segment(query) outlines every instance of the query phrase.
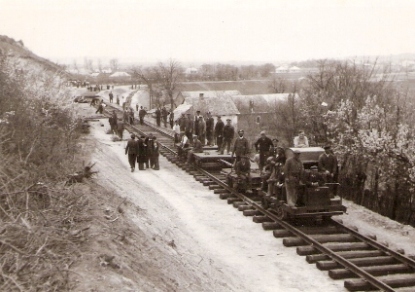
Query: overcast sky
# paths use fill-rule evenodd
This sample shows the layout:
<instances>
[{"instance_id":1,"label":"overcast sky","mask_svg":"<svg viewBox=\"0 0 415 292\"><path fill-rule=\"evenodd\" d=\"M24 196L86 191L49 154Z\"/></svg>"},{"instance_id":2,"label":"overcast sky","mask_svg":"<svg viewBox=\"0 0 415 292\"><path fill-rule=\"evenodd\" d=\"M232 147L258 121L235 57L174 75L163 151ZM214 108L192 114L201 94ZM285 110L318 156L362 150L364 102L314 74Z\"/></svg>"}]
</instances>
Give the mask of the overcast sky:
<instances>
[{"instance_id":1,"label":"overcast sky","mask_svg":"<svg viewBox=\"0 0 415 292\"><path fill-rule=\"evenodd\" d=\"M268 61L301 60L316 58L348 57L365 55L380 56L403 53L415 53L415 0L258 0L63 0L0 0L0 33L24 42L25 46L37 54L55 61L62 58L69 60L76 58L117 58L121 61L135 59L139 61L165 61L171 58L184 62Z\"/></svg>"}]
</instances>

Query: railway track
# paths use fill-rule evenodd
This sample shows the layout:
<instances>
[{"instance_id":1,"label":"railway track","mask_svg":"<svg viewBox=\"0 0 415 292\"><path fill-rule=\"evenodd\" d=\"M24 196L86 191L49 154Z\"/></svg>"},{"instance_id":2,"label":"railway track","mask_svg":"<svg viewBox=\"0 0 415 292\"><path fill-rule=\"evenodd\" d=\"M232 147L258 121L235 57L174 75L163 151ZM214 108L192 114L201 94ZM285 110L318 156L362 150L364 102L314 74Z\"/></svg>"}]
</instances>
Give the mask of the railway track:
<instances>
[{"instance_id":1,"label":"railway track","mask_svg":"<svg viewBox=\"0 0 415 292\"><path fill-rule=\"evenodd\" d=\"M305 222L300 220L289 222L280 220L275 212L262 207L261 198L257 195L248 196L237 192L227 184L225 174L218 171L213 172L202 169L195 169L184 164L177 156L172 137L168 134L148 124L138 126L126 125L128 131L141 135L147 135L151 133L156 136L162 147L159 152L171 162L175 163L216 194L242 212L244 216L252 216L255 223L261 223L264 230L272 231L274 236L282 239L284 245L288 247L296 247L297 254L304 257L309 264L315 264L317 268L328 273L331 278L337 280L344 280L344 287L350 291L370 291L374 290L387 291L415 291L415 261L401 253L377 242L375 238L365 236L333 219L314 222ZM108 111L104 114L109 116Z\"/></svg>"}]
</instances>

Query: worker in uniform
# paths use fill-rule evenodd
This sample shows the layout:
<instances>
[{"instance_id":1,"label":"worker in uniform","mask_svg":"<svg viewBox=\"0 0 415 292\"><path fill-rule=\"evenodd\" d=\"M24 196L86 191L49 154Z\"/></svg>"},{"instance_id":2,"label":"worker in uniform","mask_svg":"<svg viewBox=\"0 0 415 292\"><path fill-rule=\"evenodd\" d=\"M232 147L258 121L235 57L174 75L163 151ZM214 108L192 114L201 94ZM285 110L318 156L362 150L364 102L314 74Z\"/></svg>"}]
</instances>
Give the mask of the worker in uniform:
<instances>
[{"instance_id":1,"label":"worker in uniform","mask_svg":"<svg viewBox=\"0 0 415 292\"><path fill-rule=\"evenodd\" d=\"M203 153L203 146L200 140L198 140L198 137L195 133L192 138L193 138L192 142L192 146L190 150L188 151L187 155L187 159L186 164L188 165L192 165L194 162L194 158L193 153Z\"/></svg>"},{"instance_id":2,"label":"worker in uniform","mask_svg":"<svg viewBox=\"0 0 415 292\"><path fill-rule=\"evenodd\" d=\"M225 126L221 118L221 116L217 116L217 122L215 126L214 132L216 143L216 145L218 146L218 150L220 153L223 142L223 134L224 126Z\"/></svg>"},{"instance_id":3,"label":"worker in uniform","mask_svg":"<svg viewBox=\"0 0 415 292\"><path fill-rule=\"evenodd\" d=\"M326 182L331 183L335 181L335 179L337 172L337 159L334 155L331 150L331 147L327 145L328 146L324 146L325 153L324 153L319 156L318 165L319 171L324 174Z\"/></svg>"},{"instance_id":4,"label":"worker in uniform","mask_svg":"<svg viewBox=\"0 0 415 292\"><path fill-rule=\"evenodd\" d=\"M323 176L320 172L319 174L318 167L315 165L314 165L310 167L310 172L306 173L304 177L304 180L307 187L316 187L324 185L325 181Z\"/></svg>"},{"instance_id":5,"label":"worker in uniform","mask_svg":"<svg viewBox=\"0 0 415 292\"><path fill-rule=\"evenodd\" d=\"M206 124L202 116L200 116L198 117L199 121L197 125L198 125L198 138L200 142L201 140L202 145L205 145L206 139Z\"/></svg>"},{"instance_id":6,"label":"worker in uniform","mask_svg":"<svg viewBox=\"0 0 415 292\"><path fill-rule=\"evenodd\" d=\"M109 99L110 103L113 103L113 94L111 90L109 93Z\"/></svg>"},{"instance_id":7,"label":"worker in uniform","mask_svg":"<svg viewBox=\"0 0 415 292\"><path fill-rule=\"evenodd\" d=\"M200 117L203 117L200 115L200 111L196 111L196 116L194 118L194 122L193 126L194 132L193 130L194 134L195 134L199 136L199 127Z\"/></svg>"},{"instance_id":8,"label":"worker in uniform","mask_svg":"<svg viewBox=\"0 0 415 292\"><path fill-rule=\"evenodd\" d=\"M294 147L299 148L309 147L309 144L308 139L305 135L304 131L302 130L300 130L299 133L299 135L295 137L293 143L294 141Z\"/></svg>"},{"instance_id":9,"label":"worker in uniform","mask_svg":"<svg viewBox=\"0 0 415 292\"><path fill-rule=\"evenodd\" d=\"M298 150L293 150L294 156L287 160L284 168L285 180L286 191L287 197L287 202L289 206L296 206L299 192L299 188L300 188L302 184L302 180L304 169L303 165L300 159L301 152Z\"/></svg>"},{"instance_id":10,"label":"worker in uniform","mask_svg":"<svg viewBox=\"0 0 415 292\"><path fill-rule=\"evenodd\" d=\"M192 140L193 130L193 123L190 113L188 113L187 116L185 131L185 133L189 140Z\"/></svg>"},{"instance_id":11,"label":"worker in uniform","mask_svg":"<svg viewBox=\"0 0 415 292\"><path fill-rule=\"evenodd\" d=\"M244 130L240 129L238 132L239 137L235 139L233 152L231 156L231 157L235 156L236 157L236 161L238 161L242 158L240 157L248 157L249 151L249 144L248 140L244 137Z\"/></svg>"},{"instance_id":12,"label":"worker in uniform","mask_svg":"<svg viewBox=\"0 0 415 292\"><path fill-rule=\"evenodd\" d=\"M259 152L259 170L262 172L263 169L267 158L271 155L271 151L273 150L273 146L274 146L271 139L270 138L266 136L266 132L265 131L261 131L260 135L262 136L256 141L254 145L257 152Z\"/></svg>"},{"instance_id":13,"label":"worker in uniform","mask_svg":"<svg viewBox=\"0 0 415 292\"><path fill-rule=\"evenodd\" d=\"M143 106L141 106L139 111L139 115L140 125L143 125L144 123L144 118L147 113L145 110L144 108L143 110Z\"/></svg>"},{"instance_id":14,"label":"worker in uniform","mask_svg":"<svg viewBox=\"0 0 415 292\"><path fill-rule=\"evenodd\" d=\"M250 174L250 162L248 157L247 156L243 156L235 163L234 170L235 168L235 173L237 176L237 183L238 185L242 185L241 189L246 191L246 193L252 193L251 179Z\"/></svg>"},{"instance_id":15,"label":"worker in uniform","mask_svg":"<svg viewBox=\"0 0 415 292\"><path fill-rule=\"evenodd\" d=\"M227 154L229 154L232 141L233 140L235 131L233 126L231 124L231 119L226 119L227 122L223 129L223 142L221 148L220 154L223 154L226 147L227 151Z\"/></svg>"},{"instance_id":16,"label":"worker in uniform","mask_svg":"<svg viewBox=\"0 0 415 292\"><path fill-rule=\"evenodd\" d=\"M109 123L111 128L111 132L114 133L116 133L117 125L117 115L115 110L113 110L113 112L110 118L109 119Z\"/></svg>"},{"instance_id":17,"label":"worker in uniform","mask_svg":"<svg viewBox=\"0 0 415 292\"><path fill-rule=\"evenodd\" d=\"M211 146L212 144L213 146L213 137L214 121L213 117L212 117L210 112L207 112L206 125L206 133L207 145Z\"/></svg>"},{"instance_id":18,"label":"worker in uniform","mask_svg":"<svg viewBox=\"0 0 415 292\"><path fill-rule=\"evenodd\" d=\"M125 154L127 155L128 153L128 160L131 168L131 172L134 172L135 168L136 161L138 149L138 147L137 143L135 139L135 134L131 134L131 138L127 143L127 145L125 149Z\"/></svg>"}]
</instances>

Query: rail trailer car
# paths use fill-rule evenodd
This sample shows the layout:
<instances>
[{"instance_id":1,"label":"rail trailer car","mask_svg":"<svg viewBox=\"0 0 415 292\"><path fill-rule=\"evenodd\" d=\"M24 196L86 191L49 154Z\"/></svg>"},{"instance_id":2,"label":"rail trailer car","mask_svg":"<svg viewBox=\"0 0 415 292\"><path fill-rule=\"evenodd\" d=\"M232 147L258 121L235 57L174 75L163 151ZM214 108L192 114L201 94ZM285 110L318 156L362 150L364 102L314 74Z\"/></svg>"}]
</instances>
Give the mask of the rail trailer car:
<instances>
[{"instance_id":1,"label":"rail trailer car","mask_svg":"<svg viewBox=\"0 0 415 292\"><path fill-rule=\"evenodd\" d=\"M304 183L300 184L299 195L302 199L302 204L298 206L291 206L287 204L286 191L283 179L277 179L277 181L272 183L278 184L274 187L274 191L271 195L261 190L262 200L263 207L273 210L280 219L285 220L297 218L304 218L309 217L326 219L336 215L340 215L346 212L346 207L342 205L342 197L337 195L337 183L325 183L320 186L309 186ZM319 147L308 147L306 148L289 148L285 151L287 159L294 156L294 151L298 151L301 153L299 158L303 164L305 173L309 172L312 166L318 166L318 160L321 154L325 152L323 148ZM283 173L283 167L279 170ZM284 176L281 172L279 177Z\"/></svg>"}]
</instances>

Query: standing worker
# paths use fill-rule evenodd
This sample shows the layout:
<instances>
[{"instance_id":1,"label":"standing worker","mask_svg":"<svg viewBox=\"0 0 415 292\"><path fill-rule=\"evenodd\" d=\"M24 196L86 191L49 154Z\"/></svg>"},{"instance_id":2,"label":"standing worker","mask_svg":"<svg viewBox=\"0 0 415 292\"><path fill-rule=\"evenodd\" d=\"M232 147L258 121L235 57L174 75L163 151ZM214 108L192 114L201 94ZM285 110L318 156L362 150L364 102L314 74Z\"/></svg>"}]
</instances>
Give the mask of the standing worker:
<instances>
[{"instance_id":1,"label":"standing worker","mask_svg":"<svg viewBox=\"0 0 415 292\"><path fill-rule=\"evenodd\" d=\"M160 127L161 121L161 112L159 108L157 108L155 112L156 116L156 118L157 126Z\"/></svg>"},{"instance_id":2,"label":"standing worker","mask_svg":"<svg viewBox=\"0 0 415 292\"><path fill-rule=\"evenodd\" d=\"M131 172L134 172L135 168L136 161L138 150L138 146L136 141L135 140L135 134L131 134L131 138L127 143L127 145L125 149L125 154L127 155L128 153L128 160L131 168Z\"/></svg>"},{"instance_id":3,"label":"standing worker","mask_svg":"<svg viewBox=\"0 0 415 292\"><path fill-rule=\"evenodd\" d=\"M238 133L239 137L235 140L234 144L234 148L233 152L231 156L232 158L235 154L236 160L236 161L240 161L241 159L241 157L247 157L249 153L249 144L248 140L244 137L244 130L239 130Z\"/></svg>"},{"instance_id":4,"label":"standing worker","mask_svg":"<svg viewBox=\"0 0 415 292\"><path fill-rule=\"evenodd\" d=\"M189 140L192 140L193 130L193 123L190 113L188 113L187 116L185 131L185 133Z\"/></svg>"},{"instance_id":5,"label":"standing worker","mask_svg":"<svg viewBox=\"0 0 415 292\"><path fill-rule=\"evenodd\" d=\"M268 137L267 138L266 133L265 131L261 131L260 135L262 136L256 141L254 145L257 152L259 152L259 169L262 173L262 171L265 165L266 159L269 157L274 145L273 144L272 140Z\"/></svg>"},{"instance_id":6,"label":"standing worker","mask_svg":"<svg viewBox=\"0 0 415 292\"><path fill-rule=\"evenodd\" d=\"M199 121L197 125L198 125L198 138L202 145L205 145L206 139L206 125L205 121L204 121L202 116L199 116Z\"/></svg>"},{"instance_id":7,"label":"standing worker","mask_svg":"<svg viewBox=\"0 0 415 292\"><path fill-rule=\"evenodd\" d=\"M216 144L218 147L218 153L219 151L220 153L223 142L223 136L224 124L222 120L221 121L221 116L218 116L217 118L217 122L215 126L214 132L216 143Z\"/></svg>"},{"instance_id":8,"label":"standing worker","mask_svg":"<svg viewBox=\"0 0 415 292\"><path fill-rule=\"evenodd\" d=\"M174 114L173 110L171 110L169 116L169 121L171 128L172 130L174 126Z\"/></svg>"},{"instance_id":9,"label":"standing worker","mask_svg":"<svg viewBox=\"0 0 415 292\"><path fill-rule=\"evenodd\" d=\"M145 109L143 109L143 106L141 106L139 111L139 115L140 125L143 125L144 123L144 118L147 113Z\"/></svg>"},{"instance_id":10,"label":"standing worker","mask_svg":"<svg viewBox=\"0 0 415 292\"><path fill-rule=\"evenodd\" d=\"M223 132L223 144L221 148L221 152L219 153L223 154L225 149L226 147L227 149L227 154L229 154L232 141L233 140L235 131L233 126L231 124L231 119L226 119L227 123L224 127Z\"/></svg>"},{"instance_id":11,"label":"standing worker","mask_svg":"<svg viewBox=\"0 0 415 292\"><path fill-rule=\"evenodd\" d=\"M299 189L301 184L302 176L303 178L304 169L303 165L299 158L302 153L298 150L293 150L294 156L287 160L284 168L287 198L287 202L289 206L297 206L298 204L297 200L298 200Z\"/></svg>"},{"instance_id":12,"label":"standing worker","mask_svg":"<svg viewBox=\"0 0 415 292\"><path fill-rule=\"evenodd\" d=\"M209 146L213 145L213 137L214 121L213 117L212 117L210 112L207 112L206 127L206 135L207 143Z\"/></svg>"}]
</instances>

